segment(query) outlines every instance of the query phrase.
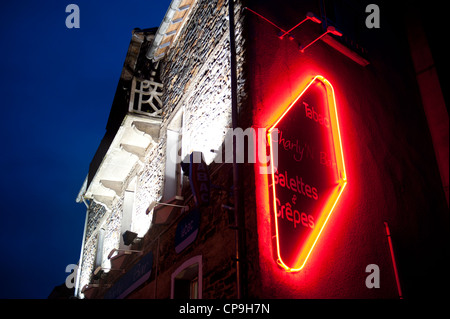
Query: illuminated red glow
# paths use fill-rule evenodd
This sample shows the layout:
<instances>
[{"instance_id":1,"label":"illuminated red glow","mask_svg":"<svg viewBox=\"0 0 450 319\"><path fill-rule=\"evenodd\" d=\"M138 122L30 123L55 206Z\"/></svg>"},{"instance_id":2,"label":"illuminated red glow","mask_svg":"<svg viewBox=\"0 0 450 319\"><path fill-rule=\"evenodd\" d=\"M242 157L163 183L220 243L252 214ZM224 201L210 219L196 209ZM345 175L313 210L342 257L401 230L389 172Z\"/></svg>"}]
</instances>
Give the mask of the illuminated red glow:
<instances>
[{"instance_id":1,"label":"illuminated red glow","mask_svg":"<svg viewBox=\"0 0 450 319\"><path fill-rule=\"evenodd\" d=\"M281 253L278 219L277 195L275 184L275 169L272 164L271 172L273 216L275 233L277 263L284 269L289 272L298 272L304 267L312 252L340 198L347 184L347 179L340 132L338 116L333 85L322 76L317 75L308 83L294 101L291 102L281 115L269 128L267 132L267 136L270 147L271 159L271 163L275 163L273 156L273 146L272 135L277 126L314 83L319 83L323 84L326 90L326 103L329 112L332 138L330 142L335 152L335 160L337 172L337 178L335 187L326 195L328 196L321 207L317 208L316 219L314 222L315 226L302 244L295 250L296 256L291 260L295 260L294 265L288 265Z\"/></svg>"}]
</instances>

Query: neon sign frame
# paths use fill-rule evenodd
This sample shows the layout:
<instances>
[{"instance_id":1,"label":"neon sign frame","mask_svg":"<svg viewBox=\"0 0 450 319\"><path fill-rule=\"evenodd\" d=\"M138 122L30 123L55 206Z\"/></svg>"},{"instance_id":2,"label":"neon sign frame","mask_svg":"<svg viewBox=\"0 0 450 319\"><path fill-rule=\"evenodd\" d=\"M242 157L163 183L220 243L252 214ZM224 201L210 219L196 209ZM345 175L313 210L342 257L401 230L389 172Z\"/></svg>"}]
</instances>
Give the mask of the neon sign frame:
<instances>
[{"instance_id":1,"label":"neon sign frame","mask_svg":"<svg viewBox=\"0 0 450 319\"><path fill-rule=\"evenodd\" d=\"M347 178L343 153L337 108L335 98L334 89L330 82L320 75L317 75L310 81L298 96L286 109L274 124L270 126L267 132L267 137L270 148L271 163L275 163L273 156L272 134L280 122L289 112L297 102L301 98L314 82L319 81L325 86L331 125L332 144L334 148L336 156L336 164L339 178L336 186L321 209L316 220L316 226L306 240L303 246L297 253L295 267L289 267L283 260L280 253L280 248L277 203L275 180L276 167L271 166L272 189L273 195L272 199L275 227L277 263L288 272L298 272L304 267L325 227L341 196L347 184Z\"/></svg>"}]
</instances>

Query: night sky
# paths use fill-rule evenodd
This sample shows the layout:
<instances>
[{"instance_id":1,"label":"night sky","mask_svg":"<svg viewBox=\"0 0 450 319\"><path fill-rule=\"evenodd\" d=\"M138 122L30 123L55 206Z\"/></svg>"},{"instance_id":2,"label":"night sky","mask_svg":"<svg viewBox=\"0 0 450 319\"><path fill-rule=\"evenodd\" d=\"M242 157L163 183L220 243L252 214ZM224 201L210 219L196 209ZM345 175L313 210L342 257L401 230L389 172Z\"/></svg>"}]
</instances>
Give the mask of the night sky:
<instances>
[{"instance_id":1,"label":"night sky","mask_svg":"<svg viewBox=\"0 0 450 319\"><path fill-rule=\"evenodd\" d=\"M63 284L68 274L65 270L67 265L77 263L79 259L86 211L85 205L74 202L87 174L89 165L105 132L105 127L131 37L131 31L137 27L142 29L159 26L170 4L170 0L90 1L84 0L25 1L1 1L0 6L0 36L1 40L0 59L1 80L0 91L2 116L0 165L2 172L1 192L0 269L0 298L46 298L55 286ZM78 4L80 11L80 29L70 29L66 28L66 6L72 3Z\"/></svg>"}]
</instances>

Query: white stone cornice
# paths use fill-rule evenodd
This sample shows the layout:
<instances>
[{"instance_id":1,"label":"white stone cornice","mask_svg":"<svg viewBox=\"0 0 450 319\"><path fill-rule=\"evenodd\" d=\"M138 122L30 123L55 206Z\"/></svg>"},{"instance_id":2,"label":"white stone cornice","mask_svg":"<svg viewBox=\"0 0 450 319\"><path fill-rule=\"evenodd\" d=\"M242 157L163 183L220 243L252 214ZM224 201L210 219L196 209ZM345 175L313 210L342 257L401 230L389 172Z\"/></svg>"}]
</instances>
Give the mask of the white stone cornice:
<instances>
[{"instance_id":1,"label":"white stone cornice","mask_svg":"<svg viewBox=\"0 0 450 319\"><path fill-rule=\"evenodd\" d=\"M124 119L113 140L88 188L84 192L84 197L104 203L107 207L111 207L115 196L121 196L135 171L142 167L145 156L148 152L159 140L159 133L161 120L132 114L128 114Z\"/></svg>"}]
</instances>

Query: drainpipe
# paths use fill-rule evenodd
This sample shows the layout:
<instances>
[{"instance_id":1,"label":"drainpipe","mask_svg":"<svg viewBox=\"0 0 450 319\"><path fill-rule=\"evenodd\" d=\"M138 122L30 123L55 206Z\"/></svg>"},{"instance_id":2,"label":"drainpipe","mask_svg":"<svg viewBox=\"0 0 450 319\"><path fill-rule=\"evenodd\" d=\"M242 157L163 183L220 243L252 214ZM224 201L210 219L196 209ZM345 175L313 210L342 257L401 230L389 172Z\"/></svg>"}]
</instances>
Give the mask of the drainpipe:
<instances>
[{"instance_id":1,"label":"drainpipe","mask_svg":"<svg viewBox=\"0 0 450 319\"><path fill-rule=\"evenodd\" d=\"M160 238L161 234L160 234L157 239L157 249L156 258L155 281L154 298L155 299L157 299L157 283L158 279L159 265L159 258L160 242Z\"/></svg>"},{"instance_id":2,"label":"drainpipe","mask_svg":"<svg viewBox=\"0 0 450 319\"><path fill-rule=\"evenodd\" d=\"M398 293L400 299L404 299L403 298L399 277L396 260L395 258L393 246L389 227L387 222L385 221L384 223L386 234L388 240L391 258L397 286Z\"/></svg>"},{"instance_id":3,"label":"drainpipe","mask_svg":"<svg viewBox=\"0 0 450 319\"><path fill-rule=\"evenodd\" d=\"M82 201L86 206L87 207L83 234L81 250L80 255L77 272L76 279L74 295L74 297L78 297L78 295L81 290L79 286L80 285L81 275L81 269L83 261L83 255L85 244L85 240L87 228L89 212L89 206L86 202L86 201L83 195L82 197Z\"/></svg>"},{"instance_id":4,"label":"drainpipe","mask_svg":"<svg viewBox=\"0 0 450 319\"><path fill-rule=\"evenodd\" d=\"M233 177L234 203L235 231L235 249L237 288L237 298L241 299L246 297L246 267L245 234L243 207L243 199L241 190L240 167L237 162L236 151L236 137L233 133ZM237 92L237 69L236 54L235 31L234 4L234 0L229 0L229 24L230 46L231 87L232 117L232 126L233 130L238 127Z\"/></svg>"}]
</instances>

